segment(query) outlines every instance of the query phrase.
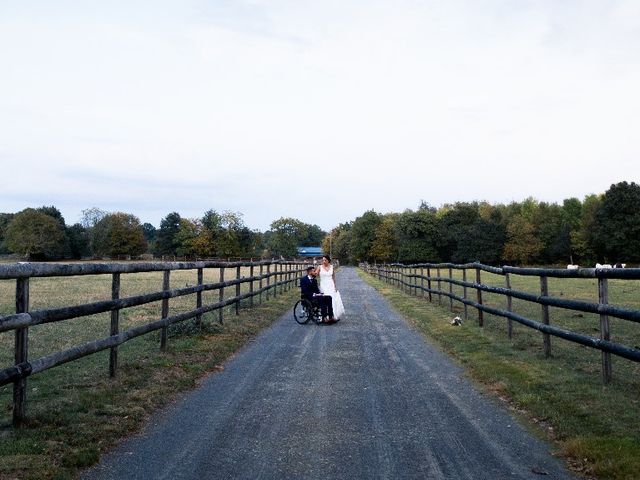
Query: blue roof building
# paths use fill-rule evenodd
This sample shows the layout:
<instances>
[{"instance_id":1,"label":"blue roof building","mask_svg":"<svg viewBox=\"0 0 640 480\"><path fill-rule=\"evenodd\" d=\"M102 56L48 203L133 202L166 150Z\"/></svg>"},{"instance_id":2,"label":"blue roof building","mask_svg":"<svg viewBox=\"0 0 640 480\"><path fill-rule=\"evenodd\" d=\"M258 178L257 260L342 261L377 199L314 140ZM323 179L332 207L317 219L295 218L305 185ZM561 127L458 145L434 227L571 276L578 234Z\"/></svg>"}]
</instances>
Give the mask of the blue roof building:
<instances>
[{"instance_id":1,"label":"blue roof building","mask_svg":"<svg viewBox=\"0 0 640 480\"><path fill-rule=\"evenodd\" d=\"M318 257L323 255L322 247L314 247L302 246L297 248L299 258L300 257Z\"/></svg>"}]
</instances>

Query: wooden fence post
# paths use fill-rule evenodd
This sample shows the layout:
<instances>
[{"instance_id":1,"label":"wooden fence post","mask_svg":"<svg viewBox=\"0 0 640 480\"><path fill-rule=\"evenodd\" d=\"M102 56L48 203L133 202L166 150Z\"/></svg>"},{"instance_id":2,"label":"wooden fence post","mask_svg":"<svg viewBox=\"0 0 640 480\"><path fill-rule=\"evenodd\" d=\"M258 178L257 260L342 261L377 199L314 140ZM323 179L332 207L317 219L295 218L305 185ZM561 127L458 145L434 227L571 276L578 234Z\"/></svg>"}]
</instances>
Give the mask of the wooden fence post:
<instances>
[{"instance_id":1,"label":"wooden fence post","mask_svg":"<svg viewBox=\"0 0 640 480\"><path fill-rule=\"evenodd\" d=\"M464 303L464 320L466 321L468 318L468 307L467 303ZM463 282L467 283L467 268L463 266ZM465 284L463 287L463 299L468 300L467 292L467 288L468 288Z\"/></svg>"},{"instance_id":2,"label":"wooden fence post","mask_svg":"<svg viewBox=\"0 0 640 480\"><path fill-rule=\"evenodd\" d=\"M219 278L219 282L224 282L225 274L225 268L223 265L221 268L220 266ZM222 302L224 299L224 288L222 285L219 289L219 302ZM223 316L223 312L224 308L222 307L220 308L219 309L219 322L222 326L224 320Z\"/></svg>"},{"instance_id":3,"label":"wooden fence post","mask_svg":"<svg viewBox=\"0 0 640 480\"><path fill-rule=\"evenodd\" d=\"M476 287L477 297L477 303L481 306L483 305L482 292L481 288ZM479 307L478 309L478 317L479 327L483 327L484 323L484 319L483 312ZM476 268L476 285L481 285L481 272L480 268Z\"/></svg>"},{"instance_id":4,"label":"wooden fence post","mask_svg":"<svg viewBox=\"0 0 640 480\"><path fill-rule=\"evenodd\" d=\"M274 263L274 281L273 296L274 300L277 297L278 293L278 289L279 273L278 275L279 269L279 265L278 263Z\"/></svg>"},{"instance_id":5,"label":"wooden fence post","mask_svg":"<svg viewBox=\"0 0 640 480\"><path fill-rule=\"evenodd\" d=\"M609 352L601 351L602 363L602 380L604 384L610 383L612 379L612 370L611 355ZM608 304L608 280L605 278L598 278L598 284L599 304ZM603 340L609 341L610 337L609 316L606 314L600 314L600 338Z\"/></svg>"},{"instance_id":6,"label":"wooden fence post","mask_svg":"<svg viewBox=\"0 0 640 480\"><path fill-rule=\"evenodd\" d=\"M449 292L451 296L453 294L453 284L451 281L453 277L452 276L452 267L449 267ZM452 312L454 311L453 304L453 298L452 296L449 297L450 305L450 311Z\"/></svg>"},{"instance_id":7,"label":"wooden fence post","mask_svg":"<svg viewBox=\"0 0 640 480\"><path fill-rule=\"evenodd\" d=\"M197 268L197 283L200 288L203 284L203 268ZM196 308L202 308L202 291L198 291L196 297ZM196 317L196 325L199 330L202 325L202 314L198 314Z\"/></svg>"},{"instance_id":8,"label":"wooden fence post","mask_svg":"<svg viewBox=\"0 0 640 480\"><path fill-rule=\"evenodd\" d=\"M253 279L254 273L254 269L253 260L251 260L250 271L249 275L252 279L249 286L250 298L249 296L250 307L254 307L254 300L253 296L254 288L254 283Z\"/></svg>"},{"instance_id":9,"label":"wooden fence post","mask_svg":"<svg viewBox=\"0 0 640 480\"><path fill-rule=\"evenodd\" d=\"M429 302L432 302L432 293L431 288L432 290L431 275L431 269L429 266L427 269L427 275L428 293Z\"/></svg>"},{"instance_id":10,"label":"wooden fence post","mask_svg":"<svg viewBox=\"0 0 640 480\"><path fill-rule=\"evenodd\" d=\"M512 340L513 330L513 322L511 318L508 318L507 321L508 332L508 336L509 340ZM507 294L507 308L508 312L513 312L512 301L512 296ZM511 290L510 274L505 272L505 285L506 289Z\"/></svg>"},{"instance_id":11,"label":"wooden fence post","mask_svg":"<svg viewBox=\"0 0 640 480\"><path fill-rule=\"evenodd\" d=\"M161 330L161 342L160 347L162 351L166 350L167 345L168 327L164 326ZM163 291L170 291L170 270L165 270L163 273ZM169 309L169 298L162 299L162 319L166 319L168 317Z\"/></svg>"},{"instance_id":12,"label":"wooden fence post","mask_svg":"<svg viewBox=\"0 0 640 480\"><path fill-rule=\"evenodd\" d=\"M20 427L26 418L27 378L21 378L13 382L13 427ZM15 364L18 365L28 361L28 327L16 329L15 334ZM26 313L29 309L29 277L17 278L16 285L16 313Z\"/></svg>"},{"instance_id":13,"label":"wooden fence post","mask_svg":"<svg viewBox=\"0 0 640 480\"><path fill-rule=\"evenodd\" d=\"M286 265L286 274L285 276L286 280L285 291L290 291L291 287L290 283L291 281L291 265L292 264L288 263Z\"/></svg>"},{"instance_id":14,"label":"wooden fence post","mask_svg":"<svg viewBox=\"0 0 640 480\"><path fill-rule=\"evenodd\" d=\"M543 345L545 357L547 358L551 356L551 351L550 334L546 333L543 333ZM541 296L545 297L548 296L548 278L545 276L541 276L540 279L541 292ZM549 309L548 305L541 305L543 321L545 325L550 325Z\"/></svg>"},{"instance_id":15,"label":"wooden fence post","mask_svg":"<svg viewBox=\"0 0 640 480\"><path fill-rule=\"evenodd\" d=\"M437 275L437 279L438 297L438 304L441 305L442 303L442 297L441 278L441 274L440 267L437 267L436 271Z\"/></svg>"},{"instance_id":16,"label":"wooden fence post","mask_svg":"<svg viewBox=\"0 0 640 480\"><path fill-rule=\"evenodd\" d=\"M118 346L110 348L109 373L110 378L115 377L117 368L118 358ZM116 300L120 298L120 292L121 278L120 273L113 273L112 278L112 299ZM110 336L118 335L119 331L119 309L114 309L111 312Z\"/></svg>"},{"instance_id":17,"label":"wooden fence post","mask_svg":"<svg viewBox=\"0 0 640 480\"><path fill-rule=\"evenodd\" d=\"M266 295L266 300L268 301L271 294L271 263L267 264L267 283L266 288L267 286Z\"/></svg>"},{"instance_id":18,"label":"wooden fence post","mask_svg":"<svg viewBox=\"0 0 640 480\"><path fill-rule=\"evenodd\" d=\"M259 292L260 290L259 297L259 303L261 306L262 302L262 297L263 291L262 293L263 283L263 278L264 265L261 263L259 266L259 277L260 275L259 284Z\"/></svg>"},{"instance_id":19,"label":"wooden fence post","mask_svg":"<svg viewBox=\"0 0 640 480\"><path fill-rule=\"evenodd\" d=\"M236 279L238 282L241 278L241 266L237 266L236 269ZM237 282L236 287L236 293L235 295L237 299L240 295L241 289L241 284ZM235 309L236 315L239 315L240 300L238 298L235 303Z\"/></svg>"},{"instance_id":20,"label":"wooden fence post","mask_svg":"<svg viewBox=\"0 0 640 480\"><path fill-rule=\"evenodd\" d=\"M425 298L424 281L424 268L422 267L420 268L420 272L421 280L420 278L421 288L421 294L422 298Z\"/></svg>"}]
</instances>

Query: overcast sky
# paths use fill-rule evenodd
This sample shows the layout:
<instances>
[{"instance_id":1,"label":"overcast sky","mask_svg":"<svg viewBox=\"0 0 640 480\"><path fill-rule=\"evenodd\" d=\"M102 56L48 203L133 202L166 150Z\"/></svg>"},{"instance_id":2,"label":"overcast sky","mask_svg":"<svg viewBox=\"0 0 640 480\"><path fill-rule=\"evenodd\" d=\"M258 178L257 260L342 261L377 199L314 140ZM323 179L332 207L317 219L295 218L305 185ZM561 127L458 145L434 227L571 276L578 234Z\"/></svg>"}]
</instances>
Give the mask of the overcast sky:
<instances>
[{"instance_id":1,"label":"overcast sky","mask_svg":"<svg viewBox=\"0 0 640 480\"><path fill-rule=\"evenodd\" d=\"M0 212L16 212L29 206L56 205L70 224L79 220L81 209L97 206L105 210L130 212L155 225L172 210L186 217L200 217L207 209L241 211L248 227L265 230L275 218L289 215L328 229L372 209L382 212L416 209L422 198L435 207L448 202L482 200L504 203L532 196L547 202L605 192L613 182L640 181L640 1L390 0L288 0L18 1L0 0Z\"/></svg>"}]
</instances>

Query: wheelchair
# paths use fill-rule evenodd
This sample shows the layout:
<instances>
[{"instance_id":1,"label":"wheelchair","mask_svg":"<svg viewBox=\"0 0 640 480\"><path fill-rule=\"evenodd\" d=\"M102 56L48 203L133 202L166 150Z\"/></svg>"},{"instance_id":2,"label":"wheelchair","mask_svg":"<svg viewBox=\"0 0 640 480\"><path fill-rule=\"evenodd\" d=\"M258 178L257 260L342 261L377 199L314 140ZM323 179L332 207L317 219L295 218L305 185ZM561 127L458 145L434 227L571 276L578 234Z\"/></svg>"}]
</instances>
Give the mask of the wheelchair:
<instances>
[{"instance_id":1,"label":"wheelchair","mask_svg":"<svg viewBox=\"0 0 640 480\"><path fill-rule=\"evenodd\" d=\"M319 325L322 321L320 305L316 302L311 301L305 298L301 298L294 306L293 313L295 319L298 324L307 324L310 320Z\"/></svg>"}]
</instances>

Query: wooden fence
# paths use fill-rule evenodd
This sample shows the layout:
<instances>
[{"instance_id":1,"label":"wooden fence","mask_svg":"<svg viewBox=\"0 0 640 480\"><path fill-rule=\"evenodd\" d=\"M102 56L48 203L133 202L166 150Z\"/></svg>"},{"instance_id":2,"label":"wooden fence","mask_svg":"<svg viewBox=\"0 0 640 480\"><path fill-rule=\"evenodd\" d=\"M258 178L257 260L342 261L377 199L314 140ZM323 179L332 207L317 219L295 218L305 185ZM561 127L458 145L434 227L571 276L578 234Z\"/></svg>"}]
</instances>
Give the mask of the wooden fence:
<instances>
[{"instance_id":1,"label":"wooden fence","mask_svg":"<svg viewBox=\"0 0 640 480\"><path fill-rule=\"evenodd\" d=\"M27 378L32 375L103 350L110 349L109 376L115 376L118 362L118 346L134 338L157 330L161 330L160 349L166 349L168 326L194 318L199 326L204 313L219 310L219 321L223 323L223 307L234 304L237 315L241 300L248 300L251 307L256 296L261 303L264 294L268 301L270 293L274 297L296 284L306 267L305 263L282 261L243 261L229 262L203 261L190 262L114 263L110 264L98 263L58 264L34 263L0 265L0 280L16 279L16 313L0 317L0 332L15 330L15 365L0 370L0 387L13 382L13 424L18 427L25 418L26 406ZM58 277L107 274L112 276L112 295L110 300L52 309L29 311L29 279L36 277ZM32 360L28 359L29 341L29 327L41 324L56 322L105 312L111 312L110 336ZM124 298L120 298L120 282L122 274L163 271L162 291ZM125 331L119 332L119 318L121 309L162 301L161 318ZM197 285L171 290L169 284L171 272L177 270L197 270ZM169 299L196 294L194 310L169 316ZM207 305L202 305L202 292L219 290L219 302ZM219 282L208 284L203 283L204 269L219 269ZM235 287L235 297L224 299L224 288ZM225 281L225 270L235 270L235 278ZM249 283L249 292L241 294L239 289L243 283ZM249 277L241 277L241 267L249 267ZM254 288L256 281L259 288Z\"/></svg>"},{"instance_id":2,"label":"wooden fence","mask_svg":"<svg viewBox=\"0 0 640 480\"><path fill-rule=\"evenodd\" d=\"M419 290L431 302L436 295L441 305L443 297L448 297L451 312L454 300L463 304L465 320L468 316L468 306L477 309L478 325L484 327L484 312L506 318L508 337L512 339L512 320L542 333L544 354L548 358L551 354L551 335L602 351L602 379L605 384L610 382L612 377L611 354L640 363L640 350L610 341L609 316L640 323L640 311L609 305L608 279L640 279L640 268L630 269L580 269L576 270L504 267L492 267L478 263L460 264L445 263L437 264L426 263L413 265L393 264L376 265L360 264L363 270L388 283L404 289L411 294L417 295ZM595 278L598 282L598 304L548 296L548 277L563 278ZM600 339L551 325L548 307L555 307L600 315ZM511 275L536 276L540 281L540 296L511 289ZM540 304L542 321L533 320L513 312L512 298ZM507 311L483 303L483 292L506 296ZM504 276L504 288L482 284L482 271ZM453 284L463 288L463 296L453 294ZM453 270L462 270L462 280L453 278ZM467 271L475 273L475 281L467 281ZM475 289L475 301L468 294L468 289ZM442 283L448 284L448 290L443 290ZM448 276L442 276L442 270L448 271Z\"/></svg>"}]
</instances>

